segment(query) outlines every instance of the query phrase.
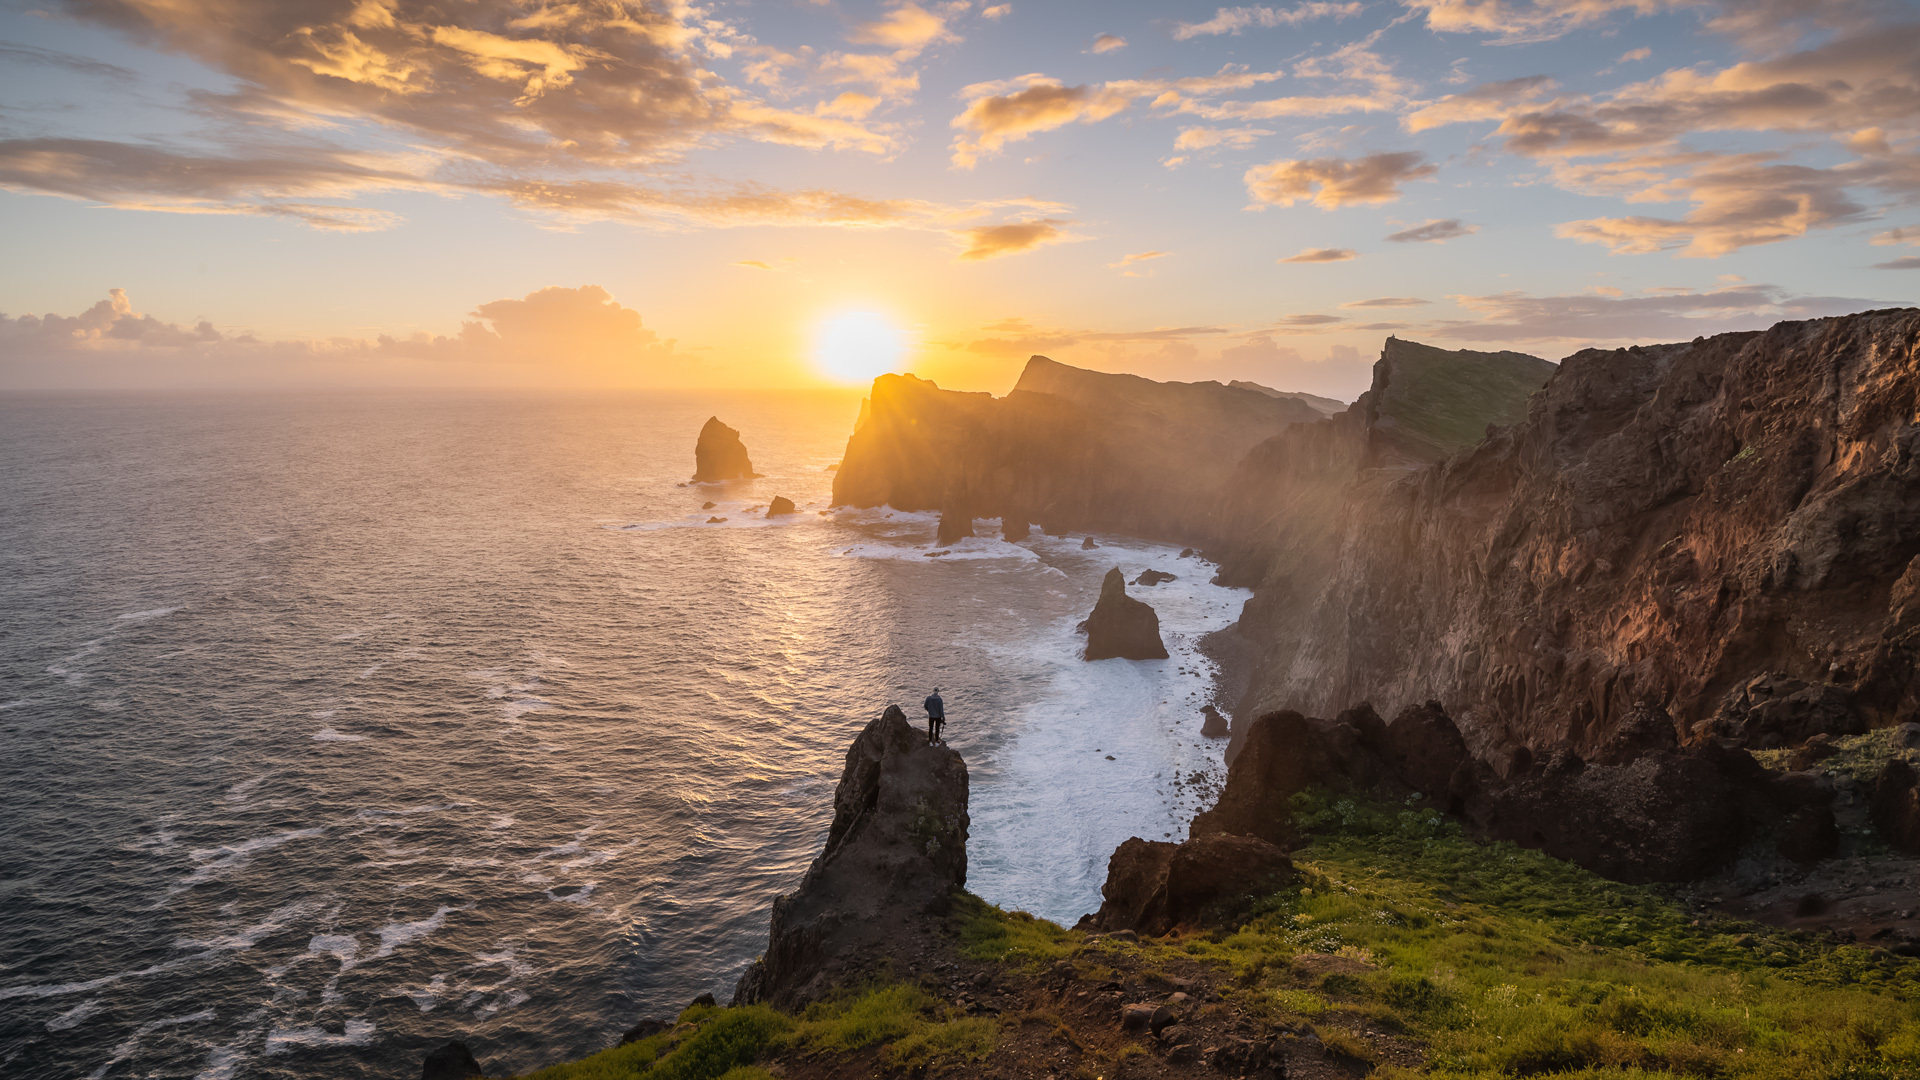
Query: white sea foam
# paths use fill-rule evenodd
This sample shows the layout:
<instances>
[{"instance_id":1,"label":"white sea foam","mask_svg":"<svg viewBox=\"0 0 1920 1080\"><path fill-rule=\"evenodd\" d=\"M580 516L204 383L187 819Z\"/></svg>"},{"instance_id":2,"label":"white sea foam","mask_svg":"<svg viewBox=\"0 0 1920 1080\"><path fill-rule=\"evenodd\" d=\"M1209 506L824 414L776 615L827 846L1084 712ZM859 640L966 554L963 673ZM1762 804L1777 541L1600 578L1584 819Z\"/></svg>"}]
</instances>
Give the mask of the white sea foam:
<instances>
[{"instance_id":1,"label":"white sea foam","mask_svg":"<svg viewBox=\"0 0 1920 1080\"><path fill-rule=\"evenodd\" d=\"M355 1047L367 1045L375 1034L375 1025L368 1020L346 1020L342 1032L331 1032L319 1027L273 1030L266 1037L264 1051L267 1055L276 1055L298 1047Z\"/></svg>"},{"instance_id":2,"label":"white sea foam","mask_svg":"<svg viewBox=\"0 0 1920 1080\"><path fill-rule=\"evenodd\" d=\"M337 960L342 971L353 966L359 951L359 946L355 937L349 934L323 935L313 935L308 944L309 952L319 955L332 957Z\"/></svg>"},{"instance_id":3,"label":"white sea foam","mask_svg":"<svg viewBox=\"0 0 1920 1080\"><path fill-rule=\"evenodd\" d=\"M117 1064L131 1055L138 1049L141 1039L155 1030L186 1024L206 1022L214 1018L214 1011L210 1009L192 1014L152 1021L140 1026L132 1036L115 1047L111 1057L90 1074L89 1080L100 1080Z\"/></svg>"},{"instance_id":4,"label":"white sea foam","mask_svg":"<svg viewBox=\"0 0 1920 1080\"><path fill-rule=\"evenodd\" d=\"M430 1012L439 1005L446 990L446 974L436 974L424 988L409 988L402 991L413 1001L422 1013Z\"/></svg>"},{"instance_id":5,"label":"white sea foam","mask_svg":"<svg viewBox=\"0 0 1920 1080\"><path fill-rule=\"evenodd\" d=\"M598 882L587 882L579 887L576 891L562 895L557 893L554 889L545 889L545 895L551 900L567 903L580 904L588 904Z\"/></svg>"},{"instance_id":6,"label":"white sea foam","mask_svg":"<svg viewBox=\"0 0 1920 1080\"><path fill-rule=\"evenodd\" d=\"M262 774L236 784L229 789L225 795L226 801L236 803L245 801L272 774Z\"/></svg>"},{"instance_id":7,"label":"white sea foam","mask_svg":"<svg viewBox=\"0 0 1920 1080\"><path fill-rule=\"evenodd\" d=\"M365 735L342 733L328 726L310 736L313 740L327 742L351 742L366 741L369 737Z\"/></svg>"},{"instance_id":8,"label":"white sea foam","mask_svg":"<svg viewBox=\"0 0 1920 1080\"><path fill-rule=\"evenodd\" d=\"M440 930L445 925L446 917L451 912L470 910L471 905L456 907L442 905L434 914L424 919L411 922L389 924L374 931L382 941L380 947L369 959L390 956L396 949Z\"/></svg>"},{"instance_id":9,"label":"white sea foam","mask_svg":"<svg viewBox=\"0 0 1920 1080\"><path fill-rule=\"evenodd\" d=\"M214 848L200 849L189 852L191 858L202 865L184 880L188 885L211 878L222 872L243 865L255 854L273 849L297 840L322 836L326 831L324 825L255 838Z\"/></svg>"},{"instance_id":10,"label":"white sea foam","mask_svg":"<svg viewBox=\"0 0 1920 1080\"><path fill-rule=\"evenodd\" d=\"M165 616L180 610L178 606L156 608L122 614L116 618L121 621L145 621Z\"/></svg>"},{"instance_id":11,"label":"white sea foam","mask_svg":"<svg viewBox=\"0 0 1920 1080\"><path fill-rule=\"evenodd\" d=\"M86 1001L47 1021L45 1025L48 1031L53 1032L68 1030L83 1022L90 1017L102 1011L106 1007L100 998Z\"/></svg>"},{"instance_id":12,"label":"white sea foam","mask_svg":"<svg viewBox=\"0 0 1920 1080\"><path fill-rule=\"evenodd\" d=\"M248 1059L243 1043L217 1047L211 1050L200 1072L196 1074L194 1080L233 1080L238 1070Z\"/></svg>"}]
</instances>

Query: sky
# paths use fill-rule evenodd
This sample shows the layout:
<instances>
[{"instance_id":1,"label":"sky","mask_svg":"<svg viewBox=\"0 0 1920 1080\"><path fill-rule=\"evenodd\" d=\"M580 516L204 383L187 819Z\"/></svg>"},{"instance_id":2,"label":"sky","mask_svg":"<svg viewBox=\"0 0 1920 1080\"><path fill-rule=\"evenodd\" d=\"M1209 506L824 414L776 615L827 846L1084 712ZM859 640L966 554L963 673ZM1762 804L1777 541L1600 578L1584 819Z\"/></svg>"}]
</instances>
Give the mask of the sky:
<instances>
[{"instance_id":1,"label":"sky","mask_svg":"<svg viewBox=\"0 0 1920 1080\"><path fill-rule=\"evenodd\" d=\"M1447 347L1563 355L1910 303L1920 294L1920 4L1910 0L1313 0L1267 5L857 0L560 0L0 0L0 389L221 387L780 388L858 384L885 370L910 371L952 388L1006 392L1030 354L1166 380L1236 379L1352 399L1389 334Z\"/></svg>"}]
</instances>

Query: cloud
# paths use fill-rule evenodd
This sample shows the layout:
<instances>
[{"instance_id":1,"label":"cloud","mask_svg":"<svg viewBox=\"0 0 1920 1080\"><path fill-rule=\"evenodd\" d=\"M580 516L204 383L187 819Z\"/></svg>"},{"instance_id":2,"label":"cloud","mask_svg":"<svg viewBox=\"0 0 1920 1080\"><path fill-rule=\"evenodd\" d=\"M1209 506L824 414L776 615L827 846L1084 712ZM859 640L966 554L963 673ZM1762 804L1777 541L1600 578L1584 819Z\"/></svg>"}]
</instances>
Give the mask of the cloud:
<instances>
[{"instance_id":1,"label":"cloud","mask_svg":"<svg viewBox=\"0 0 1920 1080\"><path fill-rule=\"evenodd\" d=\"M1275 322L1275 326L1294 329L1307 329L1327 326L1347 321L1343 317L1323 314L1298 314L1281 318Z\"/></svg>"},{"instance_id":2,"label":"cloud","mask_svg":"<svg viewBox=\"0 0 1920 1080\"><path fill-rule=\"evenodd\" d=\"M1010 15L1013 9L1011 4L999 4L982 8L981 17L991 20L998 20Z\"/></svg>"},{"instance_id":3,"label":"cloud","mask_svg":"<svg viewBox=\"0 0 1920 1080\"><path fill-rule=\"evenodd\" d=\"M976 261L1029 251L1042 246L1078 239L1062 228L1072 222L1056 219L1038 220L954 230L952 234L964 247L959 257L960 261Z\"/></svg>"},{"instance_id":4,"label":"cloud","mask_svg":"<svg viewBox=\"0 0 1920 1080\"><path fill-rule=\"evenodd\" d=\"M1358 159L1327 158L1276 161L1250 169L1243 175L1249 193L1258 203L1287 206L1304 199L1326 210L1349 205L1387 203L1399 198L1401 183L1433 176L1439 167L1423 163L1423 155L1416 151L1372 154Z\"/></svg>"},{"instance_id":5,"label":"cloud","mask_svg":"<svg viewBox=\"0 0 1920 1080\"><path fill-rule=\"evenodd\" d=\"M969 104L950 124L962 133L953 140L952 163L962 168L972 168L980 155L995 153L1008 143L1023 140L1036 133L1053 130L1071 123L1094 123L1114 115L1125 109L1133 98L1126 93L1083 85L1070 87L1038 75L1026 76L1020 89L1007 89L1004 93L998 84L968 88ZM976 96L969 92L985 90Z\"/></svg>"},{"instance_id":6,"label":"cloud","mask_svg":"<svg viewBox=\"0 0 1920 1080\"><path fill-rule=\"evenodd\" d=\"M899 50L909 50L916 53L935 41L951 38L943 18L909 1L900 4L879 20L859 24L849 36L849 40L857 44L876 44Z\"/></svg>"},{"instance_id":7,"label":"cloud","mask_svg":"<svg viewBox=\"0 0 1920 1080\"><path fill-rule=\"evenodd\" d=\"M1324 18L1342 19L1359 14L1365 5L1359 2L1327 2L1312 0L1287 10L1263 6L1221 7L1211 19L1201 23L1180 23L1173 29L1173 38L1184 41L1197 37L1239 33L1246 29L1294 26L1306 21Z\"/></svg>"},{"instance_id":8,"label":"cloud","mask_svg":"<svg viewBox=\"0 0 1920 1080\"><path fill-rule=\"evenodd\" d=\"M1868 241L1875 246L1891 246L1901 244L1920 245L1920 226L1905 226L1877 233Z\"/></svg>"},{"instance_id":9,"label":"cloud","mask_svg":"<svg viewBox=\"0 0 1920 1080\"><path fill-rule=\"evenodd\" d=\"M1715 290L1665 289L1618 295L1595 294L1533 296L1520 292L1455 296L1453 301L1481 317L1475 321L1444 321L1430 331L1439 337L1471 341L1617 343L1672 341L1735 330L1762 328L1781 319L1823 317L1884 306L1882 302L1852 298L1797 296L1775 286L1742 283Z\"/></svg>"},{"instance_id":10,"label":"cloud","mask_svg":"<svg viewBox=\"0 0 1920 1080\"><path fill-rule=\"evenodd\" d=\"M1314 249L1308 248L1293 256L1282 258L1276 261L1283 263L1319 263L1347 261L1357 258L1357 254L1353 249L1339 248L1326 248Z\"/></svg>"},{"instance_id":11,"label":"cloud","mask_svg":"<svg viewBox=\"0 0 1920 1080\"><path fill-rule=\"evenodd\" d=\"M1645 46L1627 51L1616 59L1615 64L1622 64L1649 59L1653 51Z\"/></svg>"},{"instance_id":12,"label":"cloud","mask_svg":"<svg viewBox=\"0 0 1920 1080\"><path fill-rule=\"evenodd\" d=\"M1178 151L1199 151L1222 145L1235 149L1244 149L1250 147L1261 138L1273 135L1274 131L1258 128L1209 128L1192 127L1181 129L1173 147Z\"/></svg>"},{"instance_id":13,"label":"cloud","mask_svg":"<svg viewBox=\"0 0 1920 1080\"><path fill-rule=\"evenodd\" d=\"M1407 307L1427 305L1432 302L1424 299L1412 297L1380 297L1371 299L1344 303L1340 305L1343 309L1393 307Z\"/></svg>"},{"instance_id":14,"label":"cloud","mask_svg":"<svg viewBox=\"0 0 1920 1080\"><path fill-rule=\"evenodd\" d=\"M1457 219L1430 219L1424 224L1390 234L1385 239L1389 241L1402 243L1421 242L1441 243L1448 240L1477 233L1480 226L1464 224Z\"/></svg>"},{"instance_id":15,"label":"cloud","mask_svg":"<svg viewBox=\"0 0 1920 1080\"><path fill-rule=\"evenodd\" d=\"M1605 246L1615 253L1647 253L1673 249L1688 257L1717 257L1748 247L1802 236L1810 230L1864 219L1867 211L1846 192L1855 177L1847 173L1797 165L1771 164L1758 154L1724 158L1708 156L1686 176L1666 179L1648 190L1670 197L1685 195L1696 207L1679 218L1644 215L1595 218L1556 225L1556 236Z\"/></svg>"},{"instance_id":16,"label":"cloud","mask_svg":"<svg viewBox=\"0 0 1920 1080\"><path fill-rule=\"evenodd\" d=\"M62 68L92 77L125 83L134 81L137 77L133 71L116 65L60 51L9 42L0 42L0 62Z\"/></svg>"},{"instance_id":17,"label":"cloud","mask_svg":"<svg viewBox=\"0 0 1920 1080\"><path fill-rule=\"evenodd\" d=\"M1124 255L1118 262L1107 264L1108 268L1120 269L1141 262L1171 256L1170 252L1154 250L1144 252Z\"/></svg>"},{"instance_id":18,"label":"cloud","mask_svg":"<svg viewBox=\"0 0 1920 1080\"><path fill-rule=\"evenodd\" d=\"M1920 269L1920 256L1905 256L1888 261L1874 264L1872 268L1890 270L1903 270Z\"/></svg>"},{"instance_id":19,"label":"cloud","mask_svg":"<svg viewBox=\"0 0 1920 1080\"><path fill-rule=\"evenodd\" d=\"M1096 37L1089 51L1095 54L1103 54L1125 48L1128 44L1126 40L1120 36L1108 33L1102 33Z\"/></svg>"},{"instance_id":20,"label":"cloud","mask_svg":"<svg viewBox=\"0 0 1920 1080\"><path fill-rule=\"evenodd\" d=\"M1407 131L1416 133L1447 124L1503 119L1519 103L1534 100L1556 88L1558 84L1547 75L1535 75L1482 84L1459 94L1446 96L1407 115L1402 122Z\"/></svg>"},{"instance_id":21,"label":"cloud","mask_svg":"<svg viewBox=\"0 0 1920 1080\"><path fill-rule=\"evenodd\" d=\"M250 385L320 382L336 384L449 383L550 384L556 381L643 383L676 373L680 366L673 341L660 339L635 310L619 303L600 285L543 288L518 299L502 299L479 305L456 334L274 341L219 330L205 319L189 326L138 313L122 288L77 315L0 315L0 386L15 387Z\"/></svg>"},{"instance_id":22,"label":"cloud","mask_svg":"<svg viewBox=\"0 0 1920 1080\"><path fill-rule=\"evenodd\" d=\"M1662 11L1695 6L1701 0L1403 0L1411 11L1424 13L1428 27L1437 32L1497 34L1496 44L1515 44L1551 40L1577 28L1597 23L1622 12L1634 15L1653 15Z\"/></svg>"},{"instance_id":23,"label":"cloud","mask_svg":"<svg viewBox=\"0 0 1920 1080\"><path fill-rule=\"evenodd\" d=\"M730 264L763 271L776 272L781 272L781 269L759 260L739 260Z\"/></svg>"}]
</instances>

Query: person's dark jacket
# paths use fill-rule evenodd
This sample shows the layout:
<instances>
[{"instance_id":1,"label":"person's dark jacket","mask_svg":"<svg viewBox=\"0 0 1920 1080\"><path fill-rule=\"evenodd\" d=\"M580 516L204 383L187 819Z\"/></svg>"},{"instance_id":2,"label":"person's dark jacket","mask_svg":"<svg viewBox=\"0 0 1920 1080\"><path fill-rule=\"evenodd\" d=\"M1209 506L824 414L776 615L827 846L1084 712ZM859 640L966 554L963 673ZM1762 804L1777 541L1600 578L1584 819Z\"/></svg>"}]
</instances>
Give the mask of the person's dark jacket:
<instances>
[{"instance_id":1,"label":"person's dark jacket","mask_svg":"<svg viewBox=\"0 0 1920 1080\"><path fill-rule=\"evenodd\" d=\"M925 699L924 706L930 719L944 720L944 703L939 694L932 694Z\"/></svg>"}]
</instances>

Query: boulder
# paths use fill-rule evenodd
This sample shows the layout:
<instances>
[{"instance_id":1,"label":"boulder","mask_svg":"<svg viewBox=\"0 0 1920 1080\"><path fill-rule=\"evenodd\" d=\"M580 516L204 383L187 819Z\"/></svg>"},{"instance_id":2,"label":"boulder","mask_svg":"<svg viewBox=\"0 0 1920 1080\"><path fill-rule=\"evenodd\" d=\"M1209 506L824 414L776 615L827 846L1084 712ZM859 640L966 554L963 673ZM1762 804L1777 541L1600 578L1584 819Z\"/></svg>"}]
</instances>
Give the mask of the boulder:
<instances>
[{"instance_id":1,"label":"boulder","mask_svg":"<svg viewBox=\"0 0 1920 1080\"><path fill-rule=\"evenodd\" d=\"M1804 770L1823 760L1839 753L1840 749L1829 735L1821 734L1810 738L1790 755L1788 765L1791 770Z\"/></svg>"},{"instance_id":2,"label":"boulder","mask_svg":"<svg viewBox=\"0 0 1920 1080\"><path fill-rule=\"evenodd\" d=\"M1100 911L1081 920L1079 928L1108 932L1130 930L1146 935L1161 935L1181 926L1229 924L1258 898L1285 886L1294 879L1293 868L1285 853L1269 842L1250 836L1210 835L1175 844L1130 838L1111 857ZM1154 1030L1165 1025L1156 1014Z\"/></svg>"},{"instance_id":3,"label":"boulder","mask_svg":"<svg viewBox=\"0 0 1920 1080\"><path fill-rule=\"evenodd\" d=\"M1468 791L1461 772L1472 759L1462 735L1437 701L1429 701L1423 705L1406 707L1384 730L1387 762L1402 783L1434 800L1443 809L1456 806ZM1369 706L1366 715L1375 715Z\"/></svg>"},{"instance_id":4,"label":"boulder","mask_svg":"<svg viewBox=\"0 0 1920 1080\"><path fill-rule=\"evenodd\" d=\"M1031 535L1031 525L1026 519L1014 514L1008 514L1002 517L1002 534L1004 539L1009 542L1015 542L1026 539Z\"/></svg>"},{"instance_id":5,"label":"boulder","mask_svg":"<svg viewBox=\"0 0 1920 1080\"><path fill-rule=\"evenodd\" d=\"M1391 770L1378 754L1363 741L1360 729L1348 721L1310 718L1292 710L1262 715L1250 723L1240 750L1229 767L1228 778L1214 807L1194 817L1190 830L1193 836L1224 834L1258 837L1286 850L1298 841L1289 803L1292 796L1315 786L1339 790L1367 790L1391 781Z\"/></svg>"},{"instance_id":6,"label":"boulder","mask_svg":"<svg viewBox=\"0 0 1920 1080\"><path fill-rule=\"evenodd\" d=\"M626 1045L668 1030L674 1025L670 1022L656 1019L643 1019L627 1030L620 1039L619 1045Z\"/></svg>"},{"instance_id":7,"label":"boulder","mask_svg":"<svg viewBox=\"0 0 1920 1080\"><path fill-rule=\"evenodd\" d=\"M1144 586L1155 586L1161 583L1176 580L1176 576L1170 573L1159 571L1155 569L1146 569L1135 580L1133 584Z\"/></svg>"},{"instance_id":8,"label":"boulder","mask_svg":"<svg viewBox=\"0 0 1920 1080\"><path fill-rule=\"evenodd\" d=\"M1842 686L1791 678L1775 674L1764 674L1755 677L1729 693L1718 714L1706 726L1712 734L1730 738L1755 749L1771 749L1796 746L1819 734L1838 735L1861 734L1867 730L1866 720L1852 708L1852 693Z\"/></svg>"},{"instance_id":9,"label":"boulder","mask_svg":"<svg viewBox=\"0 0 1920 1080\"><path fill-rule=\"evenodd\" d=\"M451 1040L426 1055L421 1080L466 1080L484 1076L483 1070L466 1044L458 1040Z\"/></svg>"},{"instance_id":10,"label":"boulder","mask_svg":"<svg viewBox=\"0 0 1920 1080\"><path fill-rule=\"evenodd\" d=\"M836 987L867 979L891 961L904 970L928 944L966 876L968 775L960 755L944 745L929 745L896 704L866 726L849 749L834 799L835 815L823 848L794 891L774 900L766 952L741 976L733 1004L766 1003L789 1011L832 993Z\"/></svg>"},{"instance_id":11,"label":"boulder","mask_svg":"<svg viewBox=\"0 0 1920 1080\"><path fill-rule=\"evenodd\" d=\"M1895 758L1886 764L1877 778L1871 797L1870 812L1873 823L1888 846L1908 854L1920 855L1920 782L1912 765L1903 759Z\"/></svg>"},{"instance_id":12,"label":"boulder","mask_svg":"<svg viewBox=\"0 0 1920 1080\"><path fill-rule=\"evenodd\" d=\"M1202 707L1203 722L1201 733L1203 737L1212 738L1225 738L1231 735L1229 722L1214 705L1209 704Z\"/></svg>"},{"instance_id":13,"label":"boulder","mask_svg":"<svg viewBox=\"0 0 1920 1080\"><path fill-rule=\"evenodd\" d=\"M701 509L706 510L710 510L716 507L717 504L713 501L710 500L703 503Z\"/></svg>"},{"instance_id":14,"label":"boulder","mask_svg":"<svg viewBox=\"0 0 1920 1080\"><path fill-rule=\"evenodd\" d=\"M1081 546L1083 550L1089 550L1098 548L1100 546L1091 535L1084 538Z\"/></svg>"},{"instance_id":15,"label":"boulder","mask_svg":"<svg viewBox=\"0 0 1920 1080\"><path fill-rule=\"evenodd\" d=\"M758 477L738 432L714 417L710 417L699 434L695 449L696 471L692 479L698 482L705 482Z\"/></svg>"},{"instance_id":16,"label":"boulder","mask_svg":"<svg viewBox=\"0 0 1920 1080\"><path fill-rule=\"evenodd\" d=\"M952 544L963 538L974 537L973 520L969 511L958 507L950 507L942 513L937 530L937 543L943 546Z\"/></svg>"},{"instance_id":17,"label":"boulder","mask_svg":"<svg viewBox=\"0 0 1920 1080\"><path fill-rule=\"evenodd\" d=\"M1116 566L1104 578L1100 596L1086 622L1087 640L1083 658L1090 661L1114 658L1137 660L1167 658L1168 654L1160 637L1158 618L1152 607L1127 595L1125 578Z\"/></svg>"},{"instance_id":18,"label":"boulder","mask_svg":"<svg viewBox=\"0 0 1920 1080\"><path fill-rule=\"evenodd\" d=\"M790 515L798 512L795 504L790 500L781 496L774 496L766 512L767 517Z\"/></svg>"},{"instance_id":19,"label":"boulder","mask_svg":"<svg viewBox=\"0 0 1920 1080\"><path fill-rule=\"evenodd\" d=\"M723 517L715 516L710 516L706 523L725 523L728 519Z\"/></svg>"},{"instance_id":20,"label":"boulder","mask_svg":"<svg viewBox=\"0 0 1920 1080\"><path fill-rule=\"evenodd\" d=\"M1679 743L1677 728L1668 713L1655 702L1636 702L1632 710L1616 731L1594 754L1594 761L1604 765L1624 765L1649 753L1677 750Z\"/></svg>"}]
</instances>

